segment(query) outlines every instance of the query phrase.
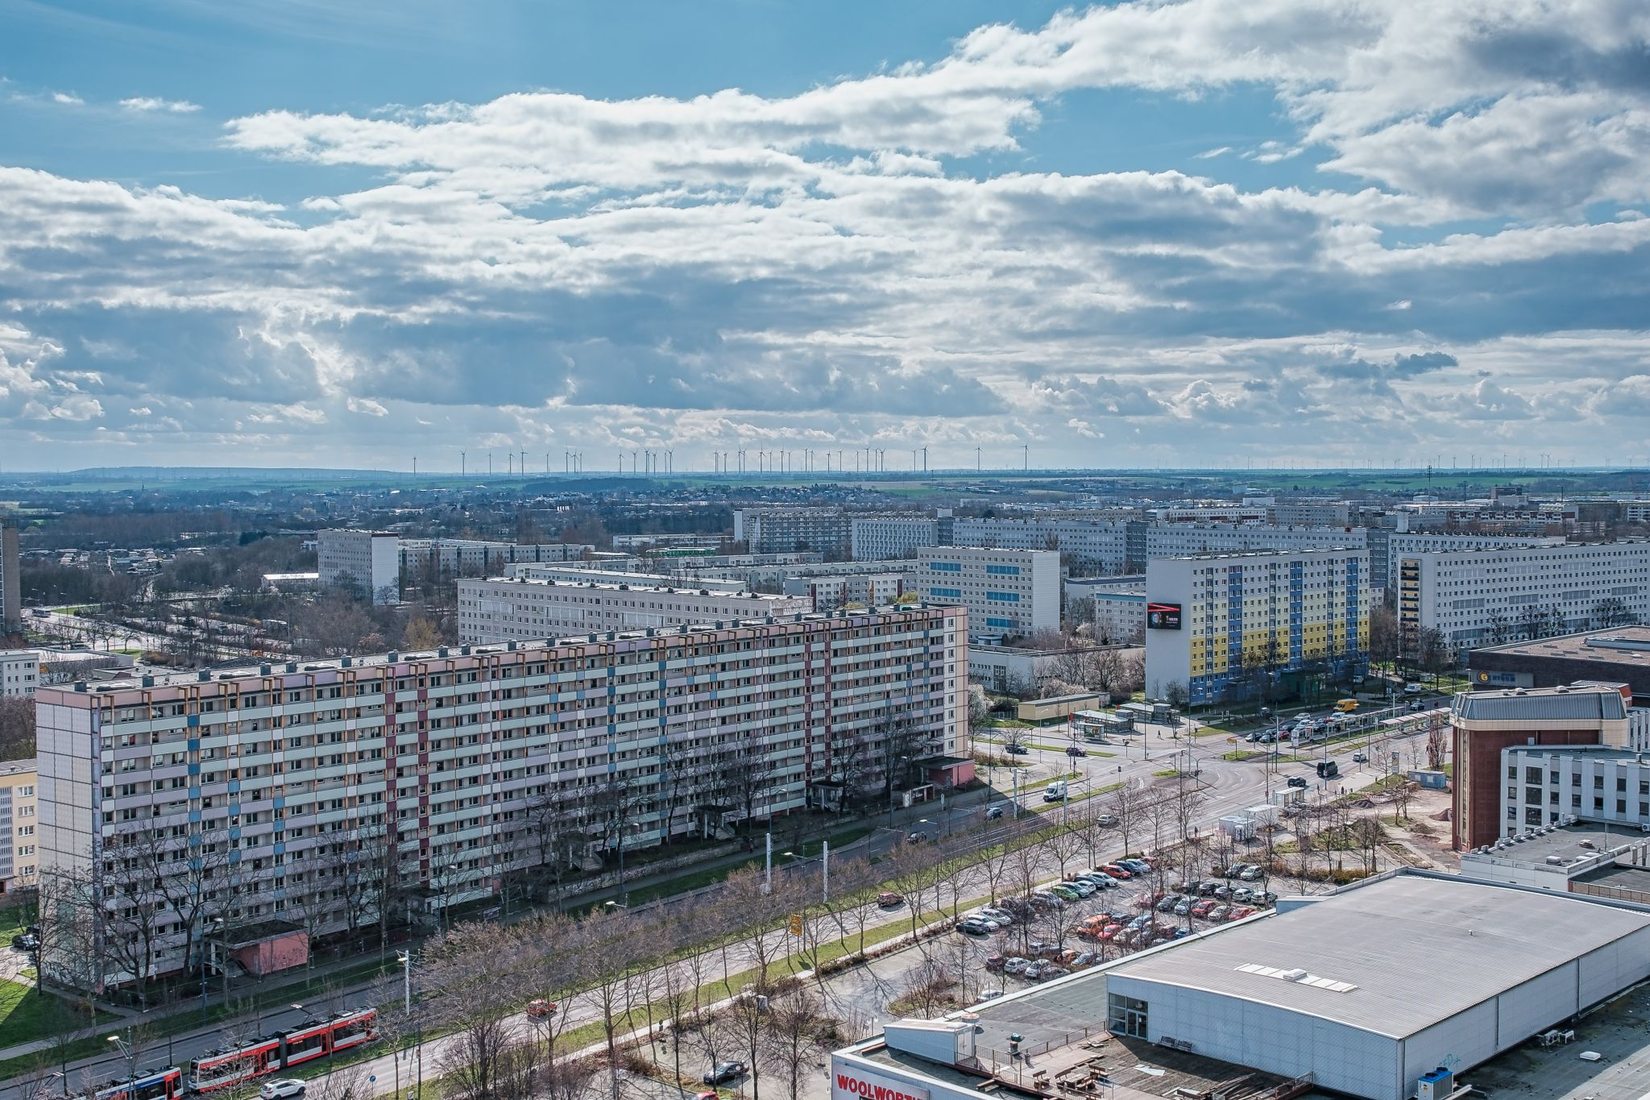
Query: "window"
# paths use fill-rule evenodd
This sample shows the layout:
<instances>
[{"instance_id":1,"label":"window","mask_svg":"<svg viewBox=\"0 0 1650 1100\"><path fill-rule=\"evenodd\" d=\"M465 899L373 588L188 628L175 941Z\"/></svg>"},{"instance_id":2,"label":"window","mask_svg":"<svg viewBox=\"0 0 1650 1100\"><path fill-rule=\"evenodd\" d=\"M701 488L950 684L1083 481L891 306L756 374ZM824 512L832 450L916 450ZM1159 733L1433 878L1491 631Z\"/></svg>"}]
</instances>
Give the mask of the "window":
<instances>
[{"instance_id":1,"label":"window","mask_svg":"<svg viewBox=\"0 0 1650 1100\"><path fill-rule=\"evenodd\" d=\"M1108 996L1108 1022L1109 1030L1117 1034L1140 1039L1146 1039L1148 1035L1148 1003L1142 1000L1111 993Z\"/></svg>"}]
</instances>

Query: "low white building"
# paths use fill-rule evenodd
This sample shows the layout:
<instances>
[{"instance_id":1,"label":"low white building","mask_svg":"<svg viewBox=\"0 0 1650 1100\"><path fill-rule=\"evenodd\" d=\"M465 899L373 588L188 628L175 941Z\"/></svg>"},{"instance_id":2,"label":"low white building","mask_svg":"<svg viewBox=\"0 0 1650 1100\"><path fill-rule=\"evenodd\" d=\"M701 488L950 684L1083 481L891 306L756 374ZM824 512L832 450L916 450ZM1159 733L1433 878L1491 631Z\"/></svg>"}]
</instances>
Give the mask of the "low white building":
<instances>
[{"instance_id":1,"label":"low white building","mask_svg":"<svg viewBox=\"0 0 1650 1100\"><path fill-rule=\"evenodd\" d=\"M1024 635L1061 628L1061 577L1059 552L1044 550L1020 550L953 546L928 548L918 551L911 589L926 603L945 606L963 606L968 609L970 638L985 639Z\"/></svg>"},{"instance_id":2,"label":"low white building","mask_svg":"<svg viewBox=\"0 0 1650 1100\"><path fill-rule=\"evenodd\" d=\"M40 682L40 658L37 651L25 649L12 650L0 650L0 696L23 697L32 697Z\"/></svg>"},{"instance_id":3,"label":"low white building","mask_svg":"<svg viewBox=\"0 0 1650 1100\"><path fill-rule=\"evenodd\" d=\"M735 593L641 585L562 582L516 578L463 579L458 582L459 634L463 644L565 637L596 632L678 627L812 612L811 601L804 597Z\"/></svg>"},{"instance_id":4,"label":"low white building","mask_svg":"<svg viewBox=\"0 0 1650 1100\"><path fill-rule=\"evenodd\" d=\"M1276 909L976 1005L965 1019L890 1022L876 1035L832 1054L832 1100L987 1100L1009 1096L1105 1095L1072 1087L1072 1078L1096 1081L1125 1095L1217 1095L1221 1082L1240 1081L1251 1096L1329 1093L1378 1100L1450 1096L1478 1065L1566 1022L1650 976L1650 910L1586 896L1479 883L1443 874L1392 872L1325 895L1283 899ZM1198 1087L1165 1091L1165 1066L1199 1079Z\"/></svg>"}]
</instances>

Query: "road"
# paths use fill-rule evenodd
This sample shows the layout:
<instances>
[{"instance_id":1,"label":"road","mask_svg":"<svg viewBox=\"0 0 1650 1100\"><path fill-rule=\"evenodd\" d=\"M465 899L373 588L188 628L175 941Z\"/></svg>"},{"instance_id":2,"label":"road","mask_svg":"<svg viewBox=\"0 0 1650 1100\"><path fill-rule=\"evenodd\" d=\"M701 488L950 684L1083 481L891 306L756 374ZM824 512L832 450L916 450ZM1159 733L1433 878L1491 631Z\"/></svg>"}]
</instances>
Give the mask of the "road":
<instances>
[{"instance_id":1,"label":"road","mask_svg":"<svg viewBox=\"0 0 1650 1100\"><path fill-rule=\"evenodd\" d=\"M1142 788L1155 785L1169 794L1191 784L1202 796L1197 823L1199 830L1212 831L1220 817L1266 802L1270 791L1283 788L1288 774L1307 777L1310 791L1323 796L1367 786L1388 773L1377 764L1354 765L1352 755L1365 749L1365 740L1328 747L1314 746L1313 758L1337 760L1343 774L1326 784L1318 780L1310 765L1231 761L1220 758L1235 747L1232 738L1224 734L1177 738L1169 728L1148 728L1124 756L1070 758L1062 752L1035 751L1029 772L1033 778L1021 784L1021 805L1040 808L1049 818L1084 812L1083 800L1060 808L1041 802L1041 790L1049 777L1076 768L1084 777L1072 781L1074 793L1119 782ZM374 1094L386 1094L400 1082L402 1089L420 1077L420 1067L437 1065L450 1039L434 1039L398 1055L388 1052L348 1071L352 1081L371 1075ZM883 830L871 848L874 853L904 842L911 831L936 838L979 826L982 841L1007 830L985 829L985 806L944 806L934 803L933 812L914 823ZM223 1033L217 1029L171 1039L168 1050L153 1042L138 1060L142 1068L181 1064L222 1044ZM90 1080L107 1080L124 1072L124 1058L87 1059L70 1065L71 1087ZM599 1020L602 1012L592 996L575 996L563 1005L562 1030ZM361 1007L392 992L377 984L341 991L326 1008ZM302 1023L306 1013L289 1009L243 1025L245 1034L261 1034ZM984 874L977 866L955 876L959 897L987 896L991 890ZM909 922L909 914L899 910L875 915L868 928ZM748 948L734 952L732 967L736 972L756 965ZM510 1018L510 1025L524 1038L535 1032L523 1013ZM1047 880L1057 879L1061 868L1051 854L1039 869ZM770 944L788 938L783 928L770 933ZM1181 773L1172 779L1154 774L1173 767ZM1391 759L1379 751L1370 754L1377 761ZM1100 751L1112 751L1119 746L1095 746ZM1124 854L1119 849L1108 852L1108 858Z\"/></svg>"}]
</instances>

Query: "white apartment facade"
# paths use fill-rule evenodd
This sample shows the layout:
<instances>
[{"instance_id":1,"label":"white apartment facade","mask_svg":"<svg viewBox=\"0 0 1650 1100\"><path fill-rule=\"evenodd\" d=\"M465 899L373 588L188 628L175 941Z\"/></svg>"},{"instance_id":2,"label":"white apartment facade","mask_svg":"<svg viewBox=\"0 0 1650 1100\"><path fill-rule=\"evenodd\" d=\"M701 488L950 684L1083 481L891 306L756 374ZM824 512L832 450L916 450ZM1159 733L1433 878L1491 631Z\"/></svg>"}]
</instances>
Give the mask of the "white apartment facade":
<instances>
[{"instance_id":1,"label":"white apartment facade","mask_svg":"<svg viewBox=\"0 0 1650 1100\"><path fill-rule=\"evenodd\" d=\"M1235 701L1263 694L1268 682L1283 685L1305 673L1344 678L1361 673L1368 660L1370 600L1367 551L1358 548L1213 554L1150 561L1147 568L1146 687L1149 698L1166 699L1177 687L1192 705Z\"/></svg>"},{"instance_id":2,"label":"white apartment facade","mask_svg":"<svg viewBox=\"0 0 1650 1100\"><path fill-rule=\"evenodd\" d=\"M1262 523L1210 523L1188 524L1157 523L1147 527L1145 534L1145 560L1212 553L1237 553L1257 551L1294 551L1356 547L1366 546L1366 530L1359 528L1301 526L1281 526Z\"/></svg>"},{"instance_id":3,"label":"white apartment facade","mask_svg":"<svg viewBox=\"0 0 1650 1100\"><path fill-rule=\"evenodd\" d=\"M602 631L670 628L773 615L793 615L815 610L806 598L744 592L730 593L652 585L611 584L514 578L462 579L457 584L460 641L469 644L540 639Z\"/></svg>"},{"instance_id":4,"label":"white apartment facade","mask_svg":"<svg viewBox=\"0 0 1650 1100\"><path fill-rule=\"evenodd\" d=\"M525 579L566 583L672 587L702 589L728 594L748 592L750 588L741 581L716 577L701 578L690 573L681 574L581 567L570 565L531 564L512 566L505 576L510 579Z\"/></svg>"},{"instance_id":5,"label":"white apartment facade","mask_svg":"<svg viewBox=\"0 0 1650 1100\"><path fill-rule=\"evenodd\" d=\"M953 522L953 545L1041 551L1056 550L1065 555L1072 569L1092 573L1121 573L1129 556L1129 522L1122 520L1107 520L1065 517L993 518L958 518Z\"/></svg>"},{"instance_id":6,"label":"white apartment facade","mask_svg":"<svg viewBox=\"0 0 1650 1100\"><path fill-rule=\"evenodd\" d=\"M787 578L784 584L785 595L806 598L814 611L832 611L840 609L851 603L870 608L883 606L895 602L905 591L906 575L902 573L866 573L837 576Z\"/></svg>"},{"instance_id":7,"label":"white apartment facade","mask_svg":"<svg viewBox=\"0 0 1650 1100\"><path fill-rule=\"evenodd\" d=\"M153 852L163 874L191 881L198 911L159 902L156 954L141 965L161 975L199 958L204 930L221 918L229 928L308 915L318 935L348 926L362 867L381 866L399 893L421 899L427 912L500 892L508 877L555 863L589 866L600 856L657 845L664 836L706 835L740 819L764 819L828 800L831 789L878 793L890 736L908 751L967 758L967 656L964 612L949 607L909 609L664 631L598 634L579 641L518 643L121 681L95 688L46 688L39 694L39 872L77 881L103 903L84 911L104 939L122 943L144 911L120 886L134 852ZM97 984L137 972L129 961L85 973L76 959L47 959L46 968L64 981ZM552 812L561 824L548 842L542 824Z\"/></svg>"},{"instance_id":8,"label":"white apartment facade","mask_svg":"<svg viewBox=\"0 0 1650 1100\"><path fill-rule=\"evenodd\" d=\"M1398 609L1400 633L1407 647L1414 647L1424 631L1437 630L1446 646L1456 649L1524 637L1536 611L1546 616L1542 629L1547 635L1577 632L1601 624L1596 621L1607 601L1613 601L1633 621L1650 621L1650 540L1611 543L1505 547L1413 554L1398 558Z\"/></svg>"},{"instance_id":9,"label":"white apartment facade","mask_svg":"<svg viewBox=\"0 0 1650 1100\"><path fill-rule=\"evenodd\" d=\"M854 517L851 522L851 557L856 561L880 561L910 558L921 548L949 544L953 541L954 522L949 516L903 515L870 515Z\"/></svg>"},{"instance_id":10,"label":"white apartment facade","mask_svg":"<svg viewBox=\"0 0 1650 1100\"><path fill-rule=\"evenodd\" d=\"M759 507L734 510L734 541L745 543L749 552L755 554L805 552L810 551L820 553L828 560L846 560L851 554L851 517L837 508L787 508Z\"/></svg>"},{"instance_id":11,"label":"white apartment facade","mask_svg":"<svg viewBox=\"0 0 1650 1100\"><path fill-rule=\"evenodd\" d=\"M1047 550L1021 550L954 546L927 548L919 553L910 588L924 603L967 607L970 636L982 640L1025 635L1044 630L1059 630L1061 618L1061 576L1059 552Z\"/></svg>"},{"instance_id":12,"label":"white apartment facade","mask_svg":"<svg viewBox=\"0 0 1650 1100\"><path fill-rule=\"evenodd\" d=\"M1416 532L1371 528L1368 533L1373 584L1391 592L1397 588L1398 563L1404 558L1424 553L1537 546L1566 545L1564 536L1521 536L1475 535L1440 532Z\"/></svg>"},{"instance_id":13,"label":"white apartment facade","mask_svg":"<svg viewBox=\"0 0 1650 1100\"><path fill-rule=\"evenodd\" d=\"M369 595L374 604L389 604L399 600L400 582L399 539L393 533L343 529L324 529L317 532L316 546L319 583L323 588L351 588Z\"/></svg>"},{"instance_id":14,"label":"white apartment facade","mask_svg":"<svg viewBox=\"0 0 1650 1100\"><path fill-rule=\"evenodd\" d=\"M0 696L31 697L40 683L40 655L37 650L0 650Z\"/></svg>"},{"instance_id":15,"label":"white apartment facade","mask_svg":"<svg viewBox=\"0 0 1650 1100\"><path fill-rule=\"evenodd\" d=\"M36 883L38 861L37 775L35 760L25 760L0 762L0 829L6 839L0 840L0 892L8 893Z\"/></svg>"},{"instance_id":16,"label":"white apartment facade","mask_svg":"<svg viewBox=\"0 0 1650 1100\"><path fill-rule=\"evenodd\" d=\"M582 560L595 549L594 545L561 543L519 544L500 541L436 538L399 540L398 560L401 577L415 578L421 574L444 577L496 575L508 567L520 563L561 563Z\"/></svg>"}]
</instances>

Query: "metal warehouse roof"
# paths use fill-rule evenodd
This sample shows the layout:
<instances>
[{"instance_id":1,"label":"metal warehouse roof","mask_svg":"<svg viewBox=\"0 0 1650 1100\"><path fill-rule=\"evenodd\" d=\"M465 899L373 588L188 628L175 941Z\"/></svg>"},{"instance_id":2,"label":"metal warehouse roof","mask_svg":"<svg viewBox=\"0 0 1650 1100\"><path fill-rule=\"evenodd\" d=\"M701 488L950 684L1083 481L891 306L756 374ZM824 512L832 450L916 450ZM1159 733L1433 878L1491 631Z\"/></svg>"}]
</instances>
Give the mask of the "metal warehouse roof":
<instances>
[{"instance_id":1,"label":"metal warehouse roof","mask_svg":"<svg viewBox=\"0 0 1650 1100\"><path fill-rule=\"evenodd\" d=\"M1435 877L1400 874L1317 900L1279 914L1162 948L1108 968L1107 979L1131 978L1204 991L1328 1019L1392 1038L1409 1036L1560 965L1650 925L1650 914L1594 903L1572 895L1557 895Z\"/></svg>"},{"instance_id":2,"label":"metal warehouse roof","mask_svg":"<svg viewBox=\"0 0 1650 1100\"><path fill-rule=\"evenodd\" d=\"M1626 718L1626 703L1619 691L1606 688L1544 688L1463 693L1456 696L1453 705L1454 715L1472 721L1568 720L1622 719Z\"/></svg>"}]
</instances>

